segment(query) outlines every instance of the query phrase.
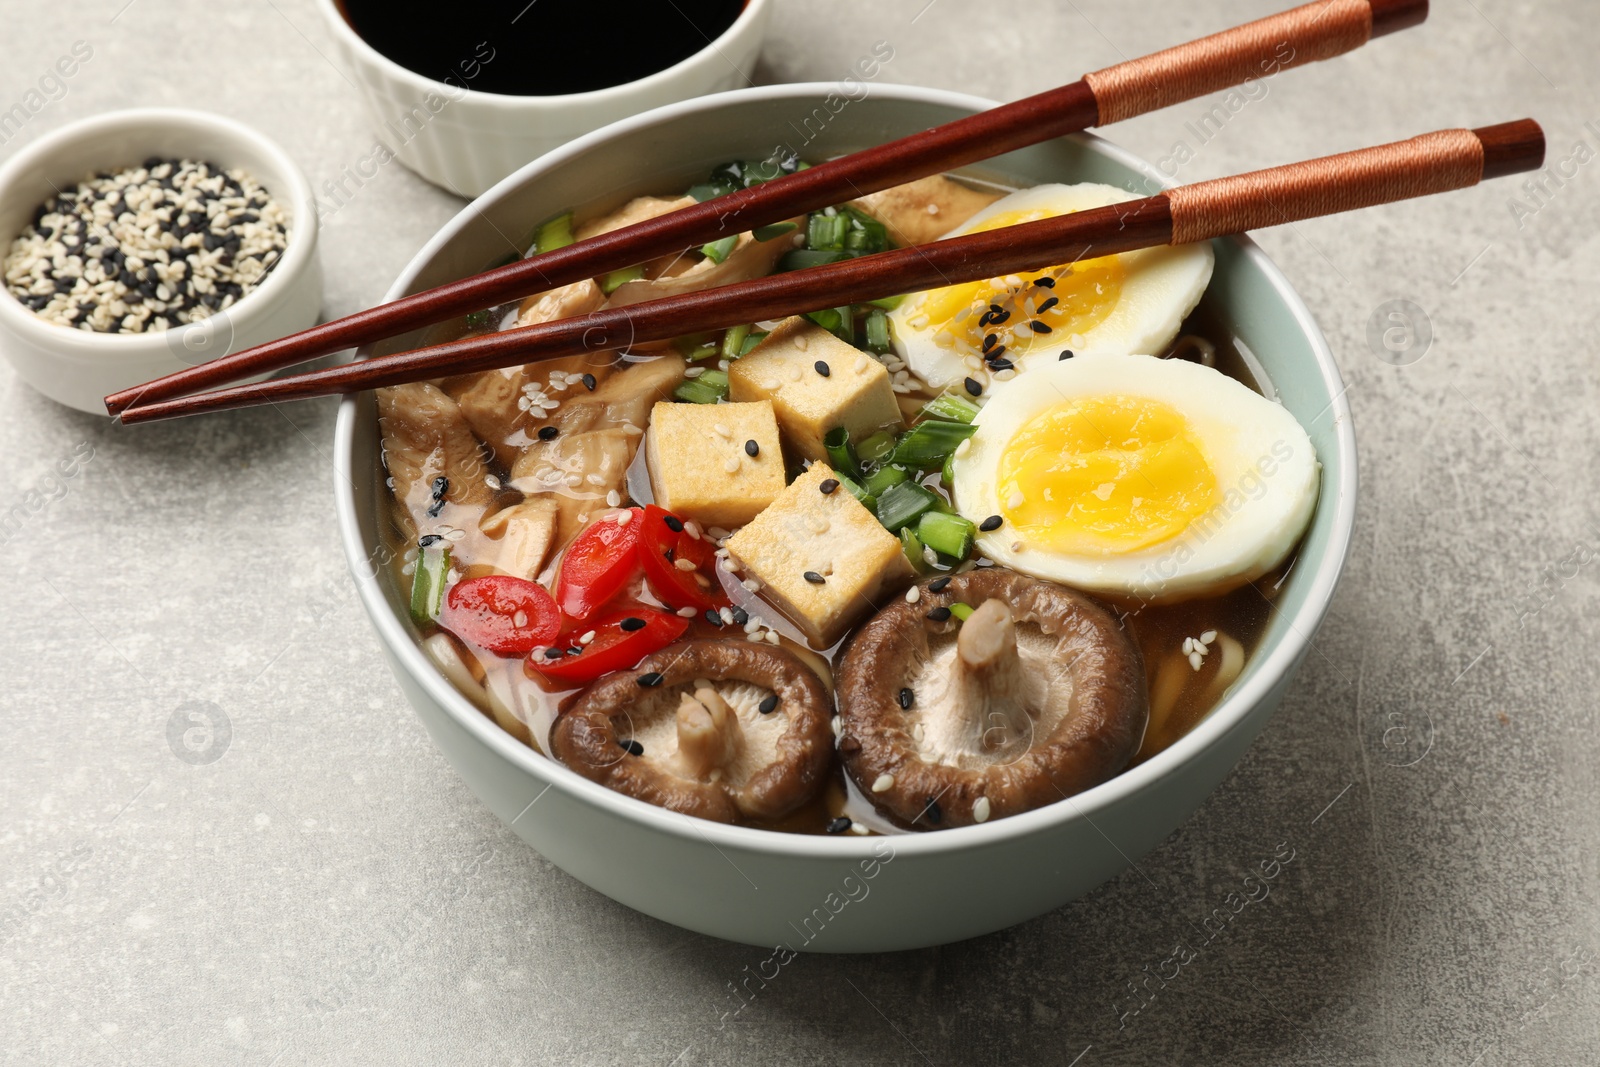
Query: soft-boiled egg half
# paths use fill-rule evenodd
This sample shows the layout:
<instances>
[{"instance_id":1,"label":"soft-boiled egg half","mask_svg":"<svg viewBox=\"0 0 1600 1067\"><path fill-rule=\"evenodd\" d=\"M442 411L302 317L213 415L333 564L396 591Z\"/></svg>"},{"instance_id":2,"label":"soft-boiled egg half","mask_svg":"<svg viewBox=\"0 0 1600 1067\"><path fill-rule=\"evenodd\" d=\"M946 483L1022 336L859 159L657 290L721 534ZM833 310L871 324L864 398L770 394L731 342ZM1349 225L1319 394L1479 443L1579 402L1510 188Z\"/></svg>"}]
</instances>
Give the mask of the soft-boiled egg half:
<instances>
[{"instance_id":1,"label":"soft-boiled egg half","mask_svg":"<svg viewBox=\"0 0 1600 1067\"><path fill-rule=\"evenodd\" d=\"M1309 523L1317 495L1319 467L1309 436L1289 411L1217 370L1192 362L1141 355L1090 354L1028 371L1028 388L999 388L975 419L977 430L952 459L953 495L960 513L980 524L979 551L997 562L1029 575L1108 595L1160 602L1225 591L1267 573L1286 559Z\"/></svg>"},{"instance_id":2,"label":"soft-boiled egg half","mask_svg":"<svg viewBox=\"0 0 1600 1067\"><path fill-rule=\"evenodd\" d=\"M985 378L1039 359L1055 360L1061 349L1106 353L1161 352L1175 338L1185 317L1193 310L1210 280L1214 259L1209 241L1195 244L1152 248L927 291L907 298L890 315L893 344L912 372L937 389L958 383L967 377ZM1072 185L1048 184L1027 188L1001 198L946 235L951 238L1138 199L1138 195L1113 186L1088 183Z\"/></svg>"}]
</instances>

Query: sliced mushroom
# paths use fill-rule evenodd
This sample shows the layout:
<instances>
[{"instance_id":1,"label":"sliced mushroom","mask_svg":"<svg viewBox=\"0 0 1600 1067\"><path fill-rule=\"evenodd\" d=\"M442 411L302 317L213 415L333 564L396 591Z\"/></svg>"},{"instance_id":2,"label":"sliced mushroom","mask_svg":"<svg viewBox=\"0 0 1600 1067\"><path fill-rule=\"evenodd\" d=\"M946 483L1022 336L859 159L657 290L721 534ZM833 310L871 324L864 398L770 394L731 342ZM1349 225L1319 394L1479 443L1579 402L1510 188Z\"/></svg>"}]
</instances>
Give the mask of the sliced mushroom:
<instances>
[{"instance_id":1,"label":"sliced mushroom","mask_svg":"<svg viewBox=\"0 0 1600 1067\"><path fill-rule=\"evenodd\" d=\"M940 590L923 583L915 603L899 599L860 628L847 645L836 676L843 730L839 746L848 772L880 812L915 830L966 825L1031 810L1076 794L1119 773L1137 749L1148 717L1144 669L1136 646L1109 612L1080 593L999 568L986 568L935 580ZM959 602L976 608L964 623L947 610Z\"/></svg>"},{"instance_id":2,"label":"sliced mushroom","mask_svg":"<svg viewBox=\"0 0 1600 1067\"><path fill-rule=\"evenodd\" d=\"M393 483L393 497L399 505L396 516L407 540L413 540L425 519L438 516L437 502L441 498L454 506L483 507L494 497L485 479L488 470L478 442L454 401L432 383L413 383L377 390L378 416L385 466ZM436 488L443 489L442 496L435 496Z\"/></svg>"},{"instance_id":3,"label":"sliced mushroom","mask_svg":"<svg viewBox=\"0 0 1600 1067\"><path fill-rule=\"evenodd\" d=\"M497 571L529 580L536 580L556 541L560 510L556 499L546 496L539 496L506 507L485 516L479 523L479 528L488 540L488 548L492 554L491 564Z\"/></svg>"},{"instance_id":4,"label":"sliced mushroom","mask_svg":"<svg viewBox=\"0 0 1600 1067\"><path fill-rule=\"evenodd\" d=\"M612 293L606 305L613 308L749 280L770 274L781 256L795 247L791 238L773 238L765 241L757 240L751 232L738 234L734 247L720 263L708 258L694 261L682 269L670 268L659 276L626 282Z\"/></svg>"},{"instance_id":5,"label":"sliced mushroom","mask_svg":"<svg viewBox=\"0 0 1600 1067\"><path fill-rule=\"evenodd\" d=\"M678 643L648 657L632 671L613 673L590 686L560 716L551 730L550 747L555 756L580 774L620 792L675 811L720 822L780 819L810 801L826 782L832 757L831 702L819 679L794 656L780 648L737 640L703 640Z\"/></svg>"}]
</instances>

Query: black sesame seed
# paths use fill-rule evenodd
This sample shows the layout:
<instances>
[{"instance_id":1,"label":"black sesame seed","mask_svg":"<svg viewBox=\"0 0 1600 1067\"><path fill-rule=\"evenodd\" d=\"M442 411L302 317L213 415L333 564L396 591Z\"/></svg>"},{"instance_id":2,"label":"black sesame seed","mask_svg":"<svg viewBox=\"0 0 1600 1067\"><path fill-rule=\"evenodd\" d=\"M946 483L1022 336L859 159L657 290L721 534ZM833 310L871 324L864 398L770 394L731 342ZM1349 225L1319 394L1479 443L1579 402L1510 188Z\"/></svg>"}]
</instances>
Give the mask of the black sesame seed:
<instances>
[{"instance_id":1,"label":"black sesame seed","mask_svg":"<svg viewBox=\"0 0 1600 1067\"><path fill-rule=\"evenodd\" d=\"M938 606L929 611L926 616L930 621L941 622L946 621L951 617L952 613L949 607L943 606Z\"/></svg>"},{"instance_id":2,"label":"black sesame seed","mask_svg":"<svg viewBox=\"0 0 1600 1067\"><path fill-rule=\"evenodd\" d=\"M1058 361L1065 361L1074 358L1075 353L1069 349L1063 349L1058 357Z\"/></svg>"},{"instance_id":3,"label":"black sesame seed","mask_svg":"<svg viewBox=\"0 0 1600 1067\"><path fill-rule=\"evenodd\" d=\"M936 825L942 823L942 811L934 798L930 798L922 814L929 822Z\"/></svg>"},{"instance_id":4,"label":"black sesame seed","mask_svg":"<svg viewBox=\"0 0 1600 1067\"><path fill-rule=\"evenodd\" d=\"M984 355L985 360L992 362L1000 360L1006 350L1006 346L1001 345Z\"/></svg>"},{"instance_id":5,"label":"black sesame seed","mask_svg":"<svg viewBox=\"0 0 1600 1067\"><path fill-rule=\"evenodd\" d=\"M997 359L990 362L990 369L996 372L1005 370L1014 369L1014 363L1008 359Z\"/></svg>"},{"instance_id":6,"label":"black sesame seed","mask_svg":"<svg viewBox=\"0 0 1600 1067\"><path fill-rule=\"evenodd\" d=\"M1042 314L1048 311L1059 303L1059 297L1052 295L1036 307L1036 314Z\"/></svg>"},{"instance_id":7,"label":"black sesame seed","mask_svg":"<svg viewBox=\"0 0 1600 1067\"><path fill-rule=\"evenodd\" d=\"M732 612L733 620L736 625L743 626L747 624L749 620L748 612L745 609L736 607Z\"/></svg>"},{"instance_id":8,"label":"black sesame seed","mask_svg":"<svg viewBox=\"0 0 1600 1067\"><path fill-rule=\"evenodd\" d=\"M668 528L675 532L681 533L684 529L684 525L682 521L675 516L669 514L664 517L664 521Z\"/></svg>"},{"instance_id":9,"label":"black sesame seed","mask_svg":"<svg viewBox=\"0 0 1600 1067\"><path fill-rule=\"evenodd\" d=\"M839 834L848 831L852 825L852 821L850 818L841 816L830 821L826 828L826 832L830 834Z\"/></svg>"},{"instance_id":10,"label":"black sesame seed","mask_svg":"<svg viewBox=\"0 0 1600 1067\"><path fill-rule=\"evenodd\" d=\"M547 441L552 440L558 436L559 430L556 426L550 425L539 428L537 436L542 440Z\"/></svg>"},{"instance_id":11,"label":"black sesame seed","mask_svg":"<svg viewBox=\"0 0 1600 1067\"><path fill-rule=\"evenodd\" d=\"M641 743L633 739L618 739L617 745L629 754L637 757L644 755L644 749Z\"/></svg>"},{"instance_id":12,"label":"black sesame seed","mask_svg":"<svg viewBox=\"0 0 1600 1067\"><path fill-rule=\"evenodd\" d=\"M930 592L938 593L943 591L951 583L951 576L946 575L936 579L929 583L928 588Z\"/></svg>"},{"instance_id":13,"label":"black sesame seed","mask_svg":"<svg viewBox=\"0 0 1600 1067\"><path fill-rule=\"evenodd\" d=\"M632 632L642 629L647 625L644 619L630 616L623 619L619 622L620 629L626 632Z\"/></svg>"},{"instance_id":14,"label":"black sesame seed","mask_svg":"<svg viewBox=\"0 0 1600 1067\"><path fill-rule=\"evenodd\" d=\"M704 618L712 625L721 628L724 624L719 612L713 608L707 608L704 612Z\"/></svg>"},{"instance_id":15,"label":"black sesame seed","mask_svg":"<svg viewBox=\"0 0 1600 1067\"><path fill-rule=\"evenodd\" d=\"M1048 276L1041 276L1033 281L1033 285L1049 289L1056 285L1056 279Z\"/></svg>"},{"instance_id":16,"label":"black sesame seed","mask_svg":"<svg viewBox=\"0 0 1600 1067\"><path fill-rule=\"evenodd\" d=\"M990 532L997 529L1001 526L1003 521L1000 515L996 514L989 516L980 522L978 529L984 532Z\"/></svg>"},{"instance_id":17,"label":"black sesame seed","mask_svg":"<svg viewBox=\"0 0 1600 1067\"><path fill-rule=\"evenodd\" d=\"M840 483L837 479L827 478L819 482L818 488L822 494L827 495L832 493L839 488Z\"/></svg>"},{"instance_id":18,"label":"black sesame seed","mask_svg":"<svg viewBox=\"0 0 1600 1067\"><path fill-rule=\"evenodd\" d=\"M758 711L763 714L769 714L776 710L779 700L777 694L771 694L758 703Z\"/></svg>"},{"instance_id":19,"label":"black sesame seed","mask_svg":"<svg viewBox=\"0 0 1600 1067\"><path fill-rule=\"evenodd\" d=\"M986 353L998 343L998 334L990 333L984 337L982 345L982 350Z\"/></svg>"},{"instance_id":20,"label":"black sesame seed","mask_svg":"<svg viewBox=\"0 0 1600 1067\"><path fill-rule=\"evenodd\" d=\"M1028 325L1035 334L1048 334L1053 332L1052 328L1044 322L1037 320L1031 320Z\"/></svg>"},{"instance_id":21,"label":"black sesame seed","mask_svg":"<svg viewBox=\"0 0 1600 1067\"><path fill-rule=\"evenodd\" d=\"M992 325L1000 325L1007 321L1011 316L1010 311L996 310L992 315L990 320Z\"/></svg>"},{"instance_id":22,"label":"black sesame seed","mask_svg":"<svg viewBox=\"0 0 1600 1067\"><path fill-rule=\"evenodd\" d=\"M443 540L442 536L437 534L425 534L419 538L418 543L419 547L424 548L430 547L438 543Z\"/></svg>"},{"instance_id":23,"label":"black sesame seed","mask_svg":"<svg viewBox=\"0 0 1600 1067\"><path fill-rule=\"evenodd\" d=\"M560 648L554 647L548 647L543 654L546 659L559 659L564 655L564 651Z\"/></svg>"},{"instance_id":24,"label":"black sesame seed","mask_svg":"<svg viewBox=\"0 0 1600 1067\"><path fill-rule=\"evenodd\" d=\"M639 687L644 688L650 688L660 685L663 680L663 675L659 672L651 671L639 675L636 680Z\"/></svg>"},{"instance_id":25,"label":"black sesame seed","mask_svg":"<svg viewBox=\"0 0 1600 1067\"><path fill-rule=\"evenodd\" d=\"M819 360L814 363L814 368L817 373L824 377L830 377L831 371L829 366L824 360Z\"/></svg>"},{"instance_id":26,"label":"black sesame seed","mask_svg":"<svg viewBox=\"0 0 1600 1067\"><path fill-rule=\"evenodd\" d=\"M971 377L964 378L964 386L967 392L972 396L976 397L982 394L983 389L982 385L978 381Z\"/></svg>"},{"instance_id":27,"label":"black sesame seed","mask_svg":"<svg viewBox=\"0 0 1600 1067\"><path fill-rule=\"evenodd\" d=\"M584 373L581 379L587 390L594 391L597 385L597 378L591 373Z\"/></svg>"},{"instance_id":28,"label":"black sesame seed","mask_svg":"<svg viewBox=\"0 0 1600 1067\"><path fill-rule=\"evenodd\" d=\"M744 444L744 450L747 455L753 458L759 455L760 448L758 442L753 439L748 439Z\"/></svg>"},{"instance_id":29,"label":"black sesame seed","mask_svg":"<svg viewBox=\"0 0 1600 1067\"><path fill-rule=\"evenodd\" d=\"M993 313L989 311L985 311L980 317L977 324L979 328L984 328L990 325Z\"/></svg>"},{"instance_id":30,"label":"black sesame seed","mask_svg":"<svg viewBox=\"0 0 1600 1067\"><path fill-rule=\"evenodd\" d=\"M809 583L818 585L826 583L824 576L817 572L808 570L803 573L803 579Z\"/></svg>"},{"instance_id":31,"label":"black sesame seed","mask_svg":"<svg viewBox=\"0 0 1600 1067\"><path fill-rule=\"evenodd\" d=\"M565 651L567 656L578 656L582 654L584 650L583 646L575 645L567 648Z\"/></svg>"},{"instance_id":32,"label":"black sesame seed","mask_svg":"<svg viewBox=\"0 0 1600 1067\"><path fill-rule=\"evenodd\" d=\"M898 703L901 709L910 709L914 702L914 693L912 689L908 688L901 688L898 693Z\"/></svg>"}]
</instances>

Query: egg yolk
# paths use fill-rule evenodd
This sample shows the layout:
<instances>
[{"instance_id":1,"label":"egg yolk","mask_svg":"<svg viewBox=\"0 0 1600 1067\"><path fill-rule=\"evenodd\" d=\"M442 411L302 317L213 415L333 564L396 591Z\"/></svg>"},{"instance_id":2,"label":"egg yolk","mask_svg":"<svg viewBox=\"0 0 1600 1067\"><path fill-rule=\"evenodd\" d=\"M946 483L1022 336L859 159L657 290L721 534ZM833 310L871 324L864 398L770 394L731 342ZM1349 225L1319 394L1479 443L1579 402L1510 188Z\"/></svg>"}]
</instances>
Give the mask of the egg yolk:
<instances>
[{"instance_id":1,"label":"egg yolk","mask_svg":"<svg viewBox=\"0 0 1600 1067\"><path fill-rule=\"evenodd\" d=\"M1006 351L1022 354L1034 348L1063 347L1072 334L1084 334L1107 319L1120 298L1125 271L1118 256L1107 256L1041 271L951 286L927 292L912 319L927 318L918 328L932 330L937 345L990 352L1004 344ZM1034 210L998 213L966 232L975 233L1052 217L1052 212Z\"/></svg>"},{"instance_id":2,"label":"egg yolk","mask_svg":"<svg viewBox=\"0 0 1600 1067\"><path fill-rule=\"evenodd\" d=\"M1001 514L1012 533L1030 546L1073 555L1113 555L1135 551L1175 537L1220 501L1216 477L1188 420L1171 405L1127 394L1076 398L1040 414L1022 426L1003 451L998 485Z\"/></svg>"}]
</instances>

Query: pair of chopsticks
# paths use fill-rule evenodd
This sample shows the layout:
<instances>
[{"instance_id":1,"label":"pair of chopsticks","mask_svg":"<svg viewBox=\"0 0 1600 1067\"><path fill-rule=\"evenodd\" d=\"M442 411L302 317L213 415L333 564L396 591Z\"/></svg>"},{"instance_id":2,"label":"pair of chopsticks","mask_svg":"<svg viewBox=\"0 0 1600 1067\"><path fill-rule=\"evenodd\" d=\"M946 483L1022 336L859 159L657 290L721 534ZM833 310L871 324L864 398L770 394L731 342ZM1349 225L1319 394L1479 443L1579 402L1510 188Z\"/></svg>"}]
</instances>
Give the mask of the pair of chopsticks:
<instances>
[{"instance_id":1,"label":"pair of chopsticks","mask_svg":"<svg viewBox=\"0 0 1600 1067\"><path fill-rule=\"evenodd\" d=\"M1127 203L530 326L264 382L187 395L616 270L1042 141L1148 112L1296 65L1349 52L1371 38L1418 24L1427 17L1428 0L1319 0L1298 8L1085 76L1078 82L559 249L376 307L111 395L106 408L128 423L353 391L592 352L1002 275L1169 243L1178 244L1465 187L1487 178L1534 169L1543 161L1544 134L1531 120L1474 130L1444 131L1388 145L1177 188Z\"/></svg>"}]
</instances>

